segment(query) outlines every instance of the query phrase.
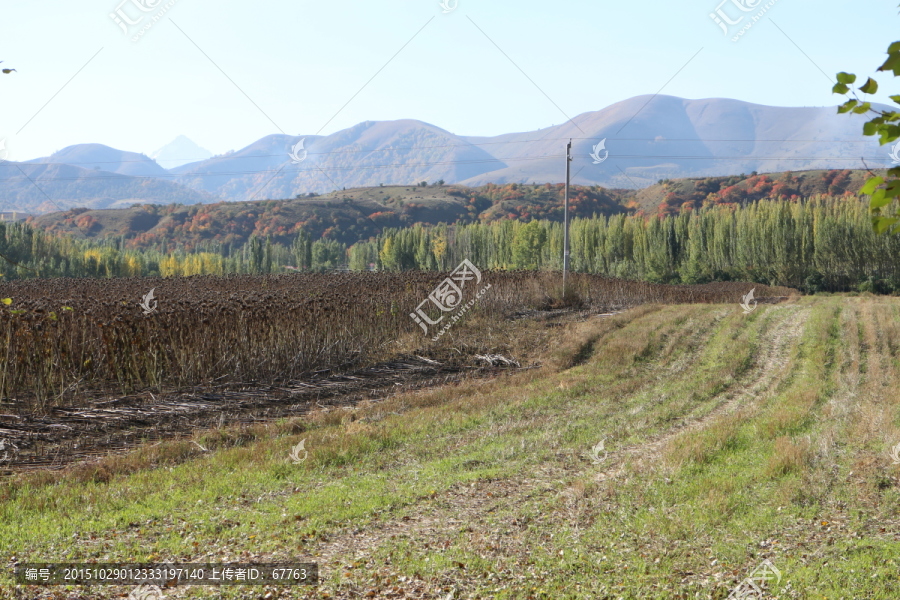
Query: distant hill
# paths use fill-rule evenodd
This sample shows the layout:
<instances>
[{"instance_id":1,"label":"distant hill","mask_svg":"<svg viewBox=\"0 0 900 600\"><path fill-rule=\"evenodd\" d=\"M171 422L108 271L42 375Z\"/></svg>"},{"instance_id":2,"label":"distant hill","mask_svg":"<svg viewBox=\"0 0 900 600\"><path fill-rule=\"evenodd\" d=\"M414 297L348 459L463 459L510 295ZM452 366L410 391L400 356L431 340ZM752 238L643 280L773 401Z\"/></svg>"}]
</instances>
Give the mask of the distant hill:
<instances>
[{"instance_id":1,"label":"distant hill","mask_svg":"<svg viewBox=\"0 0 900 600\"><path fill-rule=\"evenodd\" d=\"M432 183L442 179L448 182L458 182L489 172L505 164L494 157L491 153L437 127L414 120L366 122L329 136L300 136L270 135L235 153L184 166L173 171L178 183L232 200L275 198L288 198L311 192L322 193L339 188L346 188L417 183L424 180ZM304 160L295 164L290 157L293 147L303 140Z\"/></svg>"},{"instance_id":2,"label":"distant hill","mask_svg":"<svg viewBox=\"0 0 900 600\"><path fill-rule=\"evenodd\" d=\"M423 181L478 187L484 185L561 183L565 176L563 153L567 139L573 140L572 183L622 189L644 189L662 179L726 177L742 173L863 168L863 163L874 169L890 166L889 149L861 133L866 115L838 114L835 107L773 107L720 98L694 100L662 95L634 97L597 111L584 113L565 123L540 130L489 137L457 135L430 124L410 119L362 123L327 136L268 135L237 151L165 169L149 157L94 144L76 145L30 163L146 178L148 188L165 181L158 198L144 192L139 199L157 203L211 201L238 201L291 198L309 193L321 194L345 188L409 185ZM14 171L9 178L0 177L0 197L19 196L18 210L37 213L53 210L48 197L62 206L102 207L135 200L137 191L131 184L119 185L116 178L94 179L91 186L64 186L65 198L54 193L22 193L33 184ZM58 181L47 171L38 185L52 190Z\"/></svg>"},{"instance_id":3,"label":"distant hill","mask_svg":"<svg viewBox=\"0 0 900 600\"><path fill-rule=\"evenodd\" d=\"M46 158L40 158L25 162L29 164L68 165L85 169L132 176L157 177L168 177L169 173L162 167L144 154L122 151L100 144L80 144L67 147Z\"/></svg>"},{"instance_id":4,"label":"distant hill","mask_svg":"<svg viewBox=\"0 0 900 600\"><path fill-rule=\"evenodd\" d=\"M148 204L122 209L87 210L77 209L38 216L28 220L35 226L48 231L83 238L126 238L127 246L140 248L181 246L191 249L204 242L243 244L253 234L272 237L276 241L289 244L301 229L315 239L332 239L349 244L375 236L385 228L427 224L542 218L562 220L562 185L524 186L510 184L506 186L491 185L476 189L459 186L398 187L392 186L352 189L315 197L293 199L183 206L177 205L160 206ZM577 216L608 215L628 212L620 202L625 191L584 188L571 189L571 213Z\"/></svg>"},{"instance_id":5,"label":"distant hill","mask_svg":"<svg viewBox=\"0 0 900 600\"><path fill-rule=\"evenodd\" d=\"M150 157L158 164L165 169L172 169L183 165L208 159L212 156L212 152L202 148L184 135L180 135L171 142L151 154Z\"/></svg>"},{"instance_id":6,"label":"distant hill","mask_svg":"<svg viewBox=\"0 0 900 600\"><path fill-rule=\"evenodd\" d=\"M47 231L83 238L124 238L128 247L140 248L181 246L190 250L206 242L243 245L251 235L268 236L281 243L290 243L301 229L315 239L332 239L349 245L376 236L386 228L426 225L536 219L563 220L563 184L524 185L512 184L472 187L453 185L368 187L292 199L196 205L161 205L145 204L119 209L77 209L31 217L28 222ZM609 216L619 214L675 214L682 210L693 210L709 204L743 204L764 198L799 198L817 194L856 195L866 176L866 172L830 170L671 180L663 180L642 190L608 189L597 186L571 186L570 205L572 217Z\"/></svg>"},{"instance_id":7,"label":"distant hill","mask_svg":"<svg viewBox=\"0 0 900 600\"><path fill-rule=\"evenodd\" d=\"M573 138L572 182L577 184L636 189L648 186L660 179L731 175L740 173L863 167L860 157L866 156L869 167L884 167L891 161L887 150L862 134L863 115L838 115L835 108L772 107L725 99L690 100L663 95L635 97L601 110L575 116L572 121L542 130L489 137L460 136L416 120L366 122L327 137L271 135L227 157L219 157L176 170L178 183L232 200L291 197L299 193L320 193L342 187L408 184L424 180L432 183L439 180L475 187L491 183L559 183L564 179L564 140ZM295 165L287 158L292 146L303 139L307 158ZM590 155L594 146L604 139L608 157L597 165Z\"/></svg>"},{"instance_id":8,"label":"distant hill","mask_svg":"<svg viewBox=\"0 0 900 600\"><path fill-rule=\"evenodd\" d=\"M535 132L465 139L474 143L488 143L495 156L520 156L520 161L510 161L510 165L460 182L467 185L513 181L561 181L560 157L563 139L573 138L573 182L579 184L598 184L610 187L644 188L660 179L735 175L741 173L794 171L824 169L864 168L860 158L866 156L869 168L887 167L890 161L888 149L879 146L877 140L862 135L862 125L869 118L862 115L837 115L835 107L775 107L719 98L693 100L661 95L635 97L597 111L580 114L568 122ZM597 165L590 157L593 146L604 139L608 157Z\"/></svg>"},{"instance_id":9,"label":"distant hill","mask_svg":"<svg viewBox=\"0 0 900 600\"><path fill-rule=\"evenodd\" d=\"M132 176L98 169L90 169L59 163L45 164L37 162L19 163L5 161L0 163L0 210L25 212L39 214L76 207L101 208L127 206L134 203L151 203L164 204L177 202L188 204L215 202L217 198L203 192L190 189L160 178ZM130 169L132 164L120 168Z\"/></svg>"}]
</instances>

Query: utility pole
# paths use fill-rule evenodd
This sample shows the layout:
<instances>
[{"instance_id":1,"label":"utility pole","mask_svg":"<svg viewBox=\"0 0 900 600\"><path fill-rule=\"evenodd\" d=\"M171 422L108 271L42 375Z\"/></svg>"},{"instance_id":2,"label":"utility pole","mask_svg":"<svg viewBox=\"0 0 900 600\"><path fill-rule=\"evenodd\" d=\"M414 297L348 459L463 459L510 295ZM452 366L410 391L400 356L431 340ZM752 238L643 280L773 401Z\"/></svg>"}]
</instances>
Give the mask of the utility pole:
<instances>
[{"instance_id":1,"label":"utility pole","mask_svg":"<svg viewBox=\"0 0 900 600\"><path fill-rule=\"evenodd\" d=\"M566 145L566 175L565 184L564 207L564 237L563 260L563 300L566 296L566 283L569 260L569 233L568 210L569 187L570 173L570 164L572 160L571 153L571 138Z\"/></svg>"}]
</instances>

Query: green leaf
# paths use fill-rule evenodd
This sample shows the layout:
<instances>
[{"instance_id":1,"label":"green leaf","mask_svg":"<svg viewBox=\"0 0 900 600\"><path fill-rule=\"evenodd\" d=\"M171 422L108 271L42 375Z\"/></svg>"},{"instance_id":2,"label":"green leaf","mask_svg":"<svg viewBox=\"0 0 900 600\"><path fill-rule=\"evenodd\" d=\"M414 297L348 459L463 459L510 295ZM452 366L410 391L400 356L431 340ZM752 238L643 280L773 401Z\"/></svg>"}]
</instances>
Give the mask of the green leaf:
<instances>
[{"instance_id":1,"label":"green leaf","mask_svg":"<svg viewBox=\"0 0 900 600\"><path fill-rule=\"evenodd\" d=\"M889 125L883 125L878 128L880 135L880 144L883 145L890 143L900 138L900 125L891 124Z\"/></svg>"},{"instance_id":2,"label":"green leaf","mask_svg":"<svg viewBox=\"0 0 900 600\"><path fill-rule=\"evenodd\" d=\"M896 218L886 217L881 217L873 219L873 227L876 233L881 234L885 233L891 226L896 224L900 219Z\"/></svg>"},{"instance_id":3,"label":"green leaf","mask_svg":"<svg viewBox=\"0 0 900 600\"><path fill-rule=\"evenodd\" d=\"M72 307L66 306L62 306L62 310L68 311L72 311L73 309Z\"/></svg>"},{"instance_id":4,"label":"green leaf","mask_svg":"<svg viewBox=\"0 0 900 600\"><path fill-rule=\"evenodd\" d=\"M858 114L863 114L869 111L871 107L871 103L866 102L861 104L857 107L853 109L853 113Z\"/></svg>"},{"instance_id":5,"label":"green leaf","mask_svg":"<svg viewBox=\"0 0 900 600\"><path fill-rule=\"evenodd\" d=\"M10 298L4 298L0 301L3 304L8 306L9 305L12 303L12 299Z\"/></svg>"},{"instance_id":6,"label":"green leaf","mask_svg":"<svg viewBox=\"0 0 900 600\"><path fill-rule=\"evenodd\" d=\"M860 103L856 99L852 99L841 105L838 108L838 113L841 114L848 112Z\"/></svg>"},{"instance_id":7,"label":"green leaf","mask_svg":"<svg viewBox=\"0 0 900 600\"><path fill-rule=\"evenodd\" d=\"M868 78L865 84L859 88L863 93L870 94L875 94L878 89L878 85L876 81L871 78Z\"/></svg>"},{"instance_id":8,"label":"green leaf","mask_svg":"<svg viewBox=\"0 0 900 600\"><path fill-rule=\"evenodd\" d=\"M56 313L51 311L48 316L49 316L50 319L55 321L57 320L57 316Z\"/></svg>"},{"instance_id":9,"label":"green leaf","mask_svg":"<svg viewBox=\"0 0 900 600\"><path fill-rule=\"evenodd\" d=\"M10 310L10 313L15 315L24 314L26 311L23 309L18 309L16 310Z\"/></svg>"},{"instance_id":10,"label":"green leaf","mask_svg":"<svg viewBox=\"0 0 900 600\"><path fill-rule=\"evenodd\" d=\"M877 187L884 183L884 178L876 176L867 180L863 187L860 189L859 194L862 195L867 195L871 194L875 191Z\"/></svg>"},{"instance_id":11,"label":"green leaf","mask_svg":"<svg viewBox=\"0 0 900 600\"><path fill-rule=\"evenodd\" d=\"M848 93L850 88L846 84L838 83L833 86L833 93L838 94L844 94Z\"/></svg>"},{"instance_id":12,"label":"green leaf","mask_svg":"<svg viewBox=\"0 0 900 600\"><path fill-rule=\"evenodd\" d=\"M844 72L839 72L837 75L837 81L842 84L853 84L856 80L856 75Z\"/></svg>"},{"instance_id":13,"label":"green leaf","mask_svg":"<svg viewBox=\"0 0 900 600\"><path fill-rule=\"evenodd\" d=\"M863 126L863 134L867 136L871 136L876 134L878 130L878 125L872 121L868 121Z\"/></svg>"},{"instance_id":14,"label":"green leaf","mask_svg":"<svg viewBox=\"0 0 900 600\"><path fill-rule=\"evenodd\" d=\"M890 180L885 188L885 192L887 197L892 198L900 196L900 180Z\"/></svg>"},{"instance_id":15,"label":"green leaf","mask_svg":"<svg viewBox=\"0 0 900 600\"><path fill-rule=\"evenodd\" d=\"M900 76L900 52L890 52L888 58L878 69L878 71L892 71L895 76Z\"/></svg>"},{"instance_id":16,"label":"green leaf","mask_svg":"<svg viewBox=\"0 0 900 600\"><path fill-rule=\"evenodd\" d=\"M893 199L885 197L885 190L879 189L872 194L870 202L870 210L873 211L881 208L891 203Z\"/></svg>"},{"instance_id":17,"label":"green leaf","mask_svg":"<svg viewBox=\"0 0 900 600\"><path fill-rule=\"evenodd\" d=\"M888 97L890 98L890 99L896 103L900 104L900 95L893 95Z\"/></svg>"}]
</instances>

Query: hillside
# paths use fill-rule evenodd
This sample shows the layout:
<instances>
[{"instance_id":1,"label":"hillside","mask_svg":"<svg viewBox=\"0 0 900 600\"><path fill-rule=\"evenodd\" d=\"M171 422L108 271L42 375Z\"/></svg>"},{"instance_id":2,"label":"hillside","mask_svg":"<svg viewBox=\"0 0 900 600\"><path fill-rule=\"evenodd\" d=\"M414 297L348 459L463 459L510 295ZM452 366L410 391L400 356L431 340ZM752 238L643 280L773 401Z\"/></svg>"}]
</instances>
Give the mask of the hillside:
<instances>
[{"instance_id":1,"label":"hillside","mask_svg":"<svg viewBox=\"0 0 900 600\"><path fill-rule=\"evenodd\" d=\"M375 236L385 228L429 224L539 218L562 220L562 185L524 186L511 184L507 186L485 186L481 188L467 188L462 186L386 187L350 189L321 196L281 200L193 205L136 205L129 208L96 210L78 209L44 215L29 220L31 224L47 231L82 238L125 238L129 248L146 248L163 244L190 249L203 242L219 242L225 244L243 244L251 235L272 236L274 241L289 243L301 229L315 239L326 238L349 244ZM573 216L589 217L595 214L609 215L623 213L627 210L621 203L630 192L579 187L570 190Z\"/></svg>"},{"instance_id":2,"label":"hillside","mask_svg":"<svg viewBox=\"0 0 900 600\"><path fill-rule=\"evenodd\" d=\"M713 177L663 180L652 186L638 191L633 198L635 206L644 213L675 214L684 208L695 209L707 204L743 204L761 199L782 197L786 199L804 198L822 194L833 195L857 194L868 177L868 172L861 170L814 170L797 173L791 172L764 174L737 175L730 177Z\"/></svg>"},{"instance_id":3,"label":"hillside","mask_svg":"<svg viewBox=\"0 0 900 600\"><path fill-rule=\"evenodd\" d=\"M527 185L490 185L474 188L456 185L390 186L348 189L319 196L298 197L294 199L196 205L139 205L118 209L76 209L33 217L28 222L46 231L86 239L124 238L128 248L170 247L181 246L190 250L203 242L242 245L251 235L272 236L274 241L288 244L302 228L312 239L332 239L349 245L376 236L385 229L423 225L542 219L562 221L563 188L561 184ZM824 194L856 194L867 174L862 171L812 171L711 178L665 180L640 190L571 186L571 217L608 216L621 213L652 214L675 214L682 209L695 209L707 204L741 204L766 198L793 198Z\"/></svg>"},{"instance_id":4,"label":"hillside","mask_svg":"<svg viewBox=\"0 0 900 600\"><path fill-rule=\"evenodd\" d=\"M0 161L0 198L3 211L16 211L39 214L77 207L102 208L125 206L137 202L163 204L177 202L185 204L207 203L215 201L215 197L201 191L192 190L166 179L113 172L94 167L106 166L112 168L120 164L123 171L140 170L132 164L117 162L121 155L107 156L100 155L111 160L95 163L85 162L80 157L77 162L85 166L76 166L63 163L46 163L42 162L22 163Z\"/></svg>"},{"instance_id":5,"label":"hillside","mask_svg":"<svg viewBox=\"0 0 900 600\"><path fill-rule=\"evenodd\" d=\"M177 182L190 188L206 191L228 200L247 200L251 198L289 198L301 193L322 193L336 188L374 186L380 184L407 184L411 182L444 180L455 183L491 171L501 164L489 151L473 145L435 126L415 120L399 120L386 122L365 122L328 136L302 136L270 135L232 154L182 166L172 171L177 177ZM292 147L302 140L307 153L303 161L295 165L290 158Z\"/></svg>"},{"instance_id":6,"label":"hillside","mask_svg":"<svg viewBox=\"0 0 900 600\"><path fill-rule=\"evenodd\" d=\"M107 174L111 173L123 175L150 177L168 177L168 172L158 164L146 155L118 150L101 144L78 144L63 149L45 158L41 158L29 161L25 164L69 165L102 172Z\"/></svg>"}]
</instances>

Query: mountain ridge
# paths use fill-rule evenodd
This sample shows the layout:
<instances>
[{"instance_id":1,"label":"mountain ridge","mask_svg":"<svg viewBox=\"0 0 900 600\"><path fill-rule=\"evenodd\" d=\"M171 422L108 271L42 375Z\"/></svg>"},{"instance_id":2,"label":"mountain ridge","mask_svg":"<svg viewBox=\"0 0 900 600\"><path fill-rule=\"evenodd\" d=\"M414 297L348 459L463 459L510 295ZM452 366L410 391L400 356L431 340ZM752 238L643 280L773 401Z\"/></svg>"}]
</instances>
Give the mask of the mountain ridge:
<instances>
[{"instance_id":1,"label":"mountain ridge","mask_svg":"<svg viewBox=\"0 0 900 600\"><path fill-rule=\"evenodd\" d=\"M724 98L688 99L664 95L643 95L618 102L600 110L582 113L561 124L537 130L491 136L456 135L437 126L413 119L363 122L326 136L270 134L236 151L165 169L145 155L92 144L73 145L50 156L16 164L69 164L82 170L114 173L104 189L90 173L68 174L72 182L62 186L47 172L30 181L15 169L0 173L0 194L6 200L0 209L38 213L77 207L101 208L130 202L183 203L280 199L349 188L441 181L471 187L493 184L558 183L564 179L564 142L573 139L572 184L641 189L661 179L722 176L753 172L772 172L863 167L861 157L875 169L889 165L889 152L874 138L861 135L865 115L837 114L836 107L774 107ZM590 157L592 148L603 140L607 154L599 162ZM302 140L302 161L290 153Z\"/></svg>"}]
</instances>

